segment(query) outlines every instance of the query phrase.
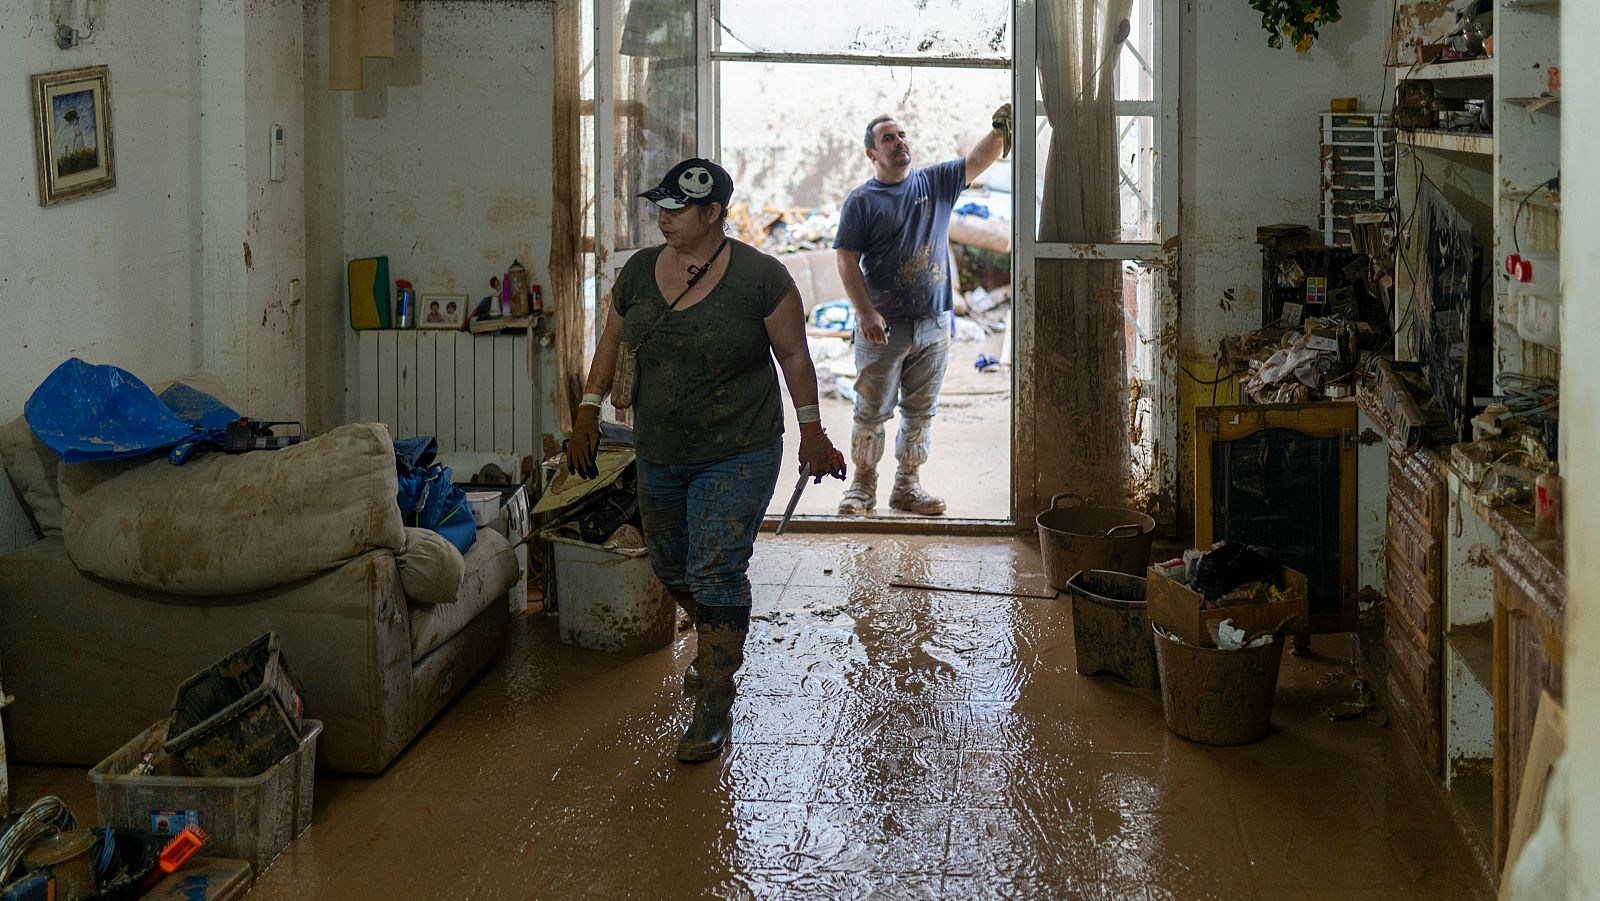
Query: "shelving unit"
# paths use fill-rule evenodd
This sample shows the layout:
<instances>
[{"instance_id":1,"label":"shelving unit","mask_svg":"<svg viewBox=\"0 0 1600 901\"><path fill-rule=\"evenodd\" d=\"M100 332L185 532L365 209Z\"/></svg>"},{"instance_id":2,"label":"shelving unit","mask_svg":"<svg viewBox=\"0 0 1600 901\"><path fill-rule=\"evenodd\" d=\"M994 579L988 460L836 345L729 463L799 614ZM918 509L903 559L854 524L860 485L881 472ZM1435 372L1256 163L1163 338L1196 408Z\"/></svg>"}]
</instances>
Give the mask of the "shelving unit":
<instances>
[{"instance_id":1,"label":"shelving unit","mask_svg":"<svg viewBox=\"0 0 1600 901\"><path fill-rule=\"evenodd\" d=\"M1415 648L1433 651L1412 661L1411 669L1426 676L1438 672L1439 718L1416 743L1429 769L1436 769L1473 828L1491 866L1499 867L1532 723L1531 701L1542 690L1561 695L1560 622L1565 606L1559 544L1533 533L1520 510L1487 508L1451 464L1448 447L1402 453L1391 445L1395 458L1419 461L1403 472L1392 469L1387 488L1389 606L1413 611L1437 583L1436 611L1443 625L1439 643L1424 633ZM1416 292L1424 237L1414 218L1421 185L1430 182L1469 225L1484 254L1480 302L1493 310L1492 372L1559 377L1560 351L1521 339L1502 263L1510 253L1559 253L1560 194L1542 187L1558 174L1562 99L1546 75L1559 61L1560 4L1555 0L1498 0L1494 15L1494 58L1460 62L1440 62L1397 71L1400 80L1431 80L1435 97L1488 99L1494 134L1401 130L1397 135L1396 193L1399 230L1395 309L1397 359L1414 359ZM1419 473L1443 477L1441 531L1425 506L1403 500L1416 495ZM1412 677L1412 692L1390 700L1396 714L1416 721L1433 685ZM1433 583L1428 566L1438 561L1444 578Z\"/></svg>"}]
</instances>

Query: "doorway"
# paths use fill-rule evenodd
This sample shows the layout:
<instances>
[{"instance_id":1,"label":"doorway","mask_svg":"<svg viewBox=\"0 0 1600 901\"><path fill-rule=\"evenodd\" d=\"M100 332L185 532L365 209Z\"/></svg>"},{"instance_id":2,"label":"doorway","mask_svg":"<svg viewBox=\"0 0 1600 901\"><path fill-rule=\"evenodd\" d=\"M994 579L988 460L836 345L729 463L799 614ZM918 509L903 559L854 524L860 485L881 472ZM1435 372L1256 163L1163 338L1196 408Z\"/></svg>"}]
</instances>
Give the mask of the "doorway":
<instances>
[{"instance_id":1,"label":"doorway","mask_svg":"<svg viewBox=\"0 0 1600 901\"><path fill-rule=\"evenodd\" d=\"M1121 287L1109 299L1124 319L1130 497L1162 520L1175 514L1177 420L1173 278L1176 268L1176 1L1168 0L951 0L791 0L776 17L768 0L595 0L593 40L615 52L593 68L594 262L599 299L631 252L659 240L632 197L675 161L693 154L717 158L733 173L737 188L732 218L738 237L786 261L807 303L826 428L839 447L849 447L854 369L846 301L831 268L832 227L845 194L872 175L861 144L866 121L881 112L905 118L919 166L958 156L986 130L990 111L1009 98L1017 110L1017 147L956 205L989 234L951 245L957 284L955 334L923 486L948 500L946 519L1025 523L1060 485L1049 412L1038 408L1040 364L1051 353L1030 309L1037 274L1056 261L1106 261L1118 268ZM1117 184L1122 228L1107 241L1074 244L1051 239L1039 223L1051 135L1038 64L1050 45L1040 30L1040 7L1093 6L1131 22L1102 62L1115 76ZM796 509L800 516L832 516L845 487L833 481L808 488ZM896 422L890 421L875 518L893 518L887 506ZM784 477L769 514L781 516L794 482ZM1013 201L1012 183L1035 188L1025 202Z\"/></svg>"}]
</instances>

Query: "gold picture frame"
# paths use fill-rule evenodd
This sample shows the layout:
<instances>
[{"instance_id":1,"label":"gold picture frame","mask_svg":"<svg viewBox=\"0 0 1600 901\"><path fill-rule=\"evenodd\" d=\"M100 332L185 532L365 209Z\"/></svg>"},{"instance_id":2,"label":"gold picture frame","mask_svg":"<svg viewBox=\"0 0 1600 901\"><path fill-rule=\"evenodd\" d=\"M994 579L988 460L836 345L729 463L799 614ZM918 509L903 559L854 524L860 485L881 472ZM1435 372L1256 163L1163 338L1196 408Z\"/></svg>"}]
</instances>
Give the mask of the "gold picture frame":
<instances>
[{"instance_id":1,"label":"gold picture frame","mask_svg":"<svg viewBox=\"0 0 1600 901\"><path fill-rule=\"evenodd\" d=\"M102 65L33 75L32 83L39 205L47 207L111 190L116 187L109 67Z\"/></svg>"}]
</instances>

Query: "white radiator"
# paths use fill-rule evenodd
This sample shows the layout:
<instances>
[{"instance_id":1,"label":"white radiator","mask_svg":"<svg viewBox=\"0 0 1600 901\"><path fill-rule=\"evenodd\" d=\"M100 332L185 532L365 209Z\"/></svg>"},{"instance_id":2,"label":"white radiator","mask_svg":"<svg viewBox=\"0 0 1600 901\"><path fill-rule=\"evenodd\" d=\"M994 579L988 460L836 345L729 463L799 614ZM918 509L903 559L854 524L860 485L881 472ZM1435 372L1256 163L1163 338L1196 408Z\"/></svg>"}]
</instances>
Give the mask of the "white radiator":
<instances>
[{"instance_id":1,"label":"white radiator","mask_svg":"<svg viewBox=\"0 0 1600 901\"><path fill-rule=\"evenodd\" d=\"M386 423L395 438L431 433L437 437L441 452L511 453L541 456L539 414L534 383L529 374L529 335L512 333L475 336L465 332L422 330L369 330L359 333L357 411L358 421Z\"/></svg>"}]
</instances>

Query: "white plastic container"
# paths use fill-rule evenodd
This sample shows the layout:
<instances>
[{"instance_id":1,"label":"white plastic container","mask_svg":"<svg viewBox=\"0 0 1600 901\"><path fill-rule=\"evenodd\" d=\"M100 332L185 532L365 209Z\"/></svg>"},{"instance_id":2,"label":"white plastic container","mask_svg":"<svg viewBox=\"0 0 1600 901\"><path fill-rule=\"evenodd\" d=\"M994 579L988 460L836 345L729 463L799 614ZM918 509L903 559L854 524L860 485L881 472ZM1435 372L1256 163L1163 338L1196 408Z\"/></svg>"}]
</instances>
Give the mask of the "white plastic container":
<instances>
[{"instance_id":1,"label":"white plastic container","mask_svg":"<svg viewBox=\"0 0 1600 901\"><path fill-rule=\"evenodd\" d=\"M468 503L473 512L476 525L481 528L489 525L494 522L500 511L502 495L499 491L468 491L466 494Z\"/></svg>"},{"instance_id":2,"label":"white plastic container","mask_svg":"<svg viewBox=\"0 0 1600 901\"><path fill-rule=\"evenodd\" d=\"M1507 261L1507 271L1511 278L1508 294L1508 307L1515 314L1517 333L1526 341L1554 348L1560 347L1561 301L1559 255L1532 252L1511 256Z\"/></svg>"},{"instance_id":3,"label":"white plastic container","mask_svg":"<svg viewBox=\"0 0 1600 901\"><path fill-rule=\"evenodd\" d=\"M609 549L562 536L545 533L543 537L552 542L553 581L561 642L585 648L626 656L638 656L670 645L676 630L676 605L653 572L645 549Z\"/></svg>"}]
</instances>

